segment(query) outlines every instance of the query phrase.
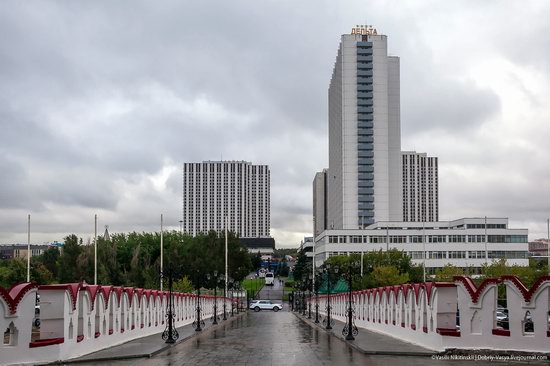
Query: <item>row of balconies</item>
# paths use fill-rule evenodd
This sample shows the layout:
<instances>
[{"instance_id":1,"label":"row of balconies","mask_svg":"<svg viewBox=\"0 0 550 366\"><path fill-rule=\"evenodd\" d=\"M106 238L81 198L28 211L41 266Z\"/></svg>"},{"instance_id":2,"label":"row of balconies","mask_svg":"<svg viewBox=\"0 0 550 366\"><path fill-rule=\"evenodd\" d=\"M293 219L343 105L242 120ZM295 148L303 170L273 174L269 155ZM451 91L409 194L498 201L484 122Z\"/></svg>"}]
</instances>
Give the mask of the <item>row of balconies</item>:
<instances>
[{"instance_id":1,"label":"row of balconies","mask_svg":"<svg viewBox=\"0 0 550 366\"><path fill-rule=\"evenodd\" d=\"M374 141L374 140L373 136L370 136L358 135L358 143L371 143L371 145Z\"/></svg>"},{"instance_id":2,"label":"row of balconies","mask_svg":"<svg viewBox=\"0 0 550 366\"><path fill-rule=\"evenodd\" d=\"M358 179L361 180L373 180L374 178L374 174L372 173L359 173L358 175Z\"/></svg>"},{"instance_id":3,"label":"row of balconies","mask_svg":"<svg viewBox=\"0 0 550 366\"><path fill-rule=\"evenodd\" d=\"M360 91L358 90L357 94L357 98L370 99L374 98L373 97L373 92L371 91Z\"/></svg>"},{"instance_id":4,"label":"row of balconies","mask_svg":"<svg viewBox=\"0 0 550 366\"><path fill-rule=\"evenodd\" d=\"M374 189L372 188L367 188L361 187L359 188L358 189L358 194L362 195L363 194L374 194Z\"/></svg>"},{"instance_id":5,"label":"row of balconies","mask_svg":"<svg viewBox=\"0 0 550 366\"><path fill-rule=\"evenodd\" d=\"M360 92L371 92L373 91L373 87L372 83L370 84L358 84L357 87L357 91Z\"/></svg>"},{"instance_id":6,"label":"row of balconies","mask_svg":"<svg viewBox=\"0 0 550 366\"><path fill-rule=\"evenodd\" d=\"M374 186L374 181L372 180L358 180L358 187L359 189L364 188L373 188Z\"/></svg>"},{"instance_id":7,"label":"row of balconies","mask_svg":"<svg viewBox=\"0 0 550 366\"><path fill-rule=\"evenodd\" d=\"M360 116L361 120L360 118L357 123L357 127L360 129L371 129L374 127L373 118L372 116Z\"/></svg>"},{"instance_id":8,"label":"row of balconies","mask_svg":"<svg viewBox=\"0 0 550 366\"><path fill-rule=\"evenodd\" d=\"M358 214L361 217L367 217L371 218L374 217L374 212L370 210L365 210L359 209ZM366 220L365 220L364 224L368 224ZM374 206L373 204L373 208L374 210ZM371 223L373 223L372 221Z\"/></svg>"},{"instance_id":9,"label":"row of balconies","mask_svg":"<svg viewBox=\"0 0 550 366\"><path fill-rule=\"evenodd\" d=\"M371 106L358 106L357 109L357 113L373 113L373 107Z\"/></svg>"},{"instance_id":10,"label":"row of balconies","mask_svg":"<svg viewBox=\"0 0 550 366\"><path fill-rule=\"evenodd\" d=\"M372 54L358 54L357 57L357 62L365 62L372 63L373 59L373 58ZM371 66L372 68L372 65Z\"/></svg>"},{"instance_id":11,"label":"row of balconies","mask_svg":"<svg viewBox=\"0 0 550 366\"><path fill-rule=\"evenodd\" d=\"M372 77L373 75L373 70L371 69L362 70L364 69L358 69L357 72L357 77Z\"/></svg>"},{"instance_id":12,"label":"row of balconies","mask_svg":"<svg viewBox=\"0 0 550 366\"><path fill-rule=\"evenodd\" d=\"M371 150L359 150L358 153L358 158L372 158L374 157L374 153L371 148ZM364 144L367 145L369 144Z\"/></svg>"}]
</instances>

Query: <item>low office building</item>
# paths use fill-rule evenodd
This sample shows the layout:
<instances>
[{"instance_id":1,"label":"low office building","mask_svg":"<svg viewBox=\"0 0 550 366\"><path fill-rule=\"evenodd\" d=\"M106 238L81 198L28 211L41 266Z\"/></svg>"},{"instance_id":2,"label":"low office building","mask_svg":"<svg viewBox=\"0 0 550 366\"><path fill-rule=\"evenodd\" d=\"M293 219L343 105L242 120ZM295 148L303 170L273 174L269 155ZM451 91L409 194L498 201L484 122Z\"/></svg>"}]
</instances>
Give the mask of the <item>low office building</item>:
<instances>
[{"instance_id":1,"label":"low office building","mask_svg":"<svg viewBox=\"0 0 550 366\"><path fill-rule=\"evenodd\" d=\"M275 242L274 238L271 237L267 238L239 238L240 243L247 248L249 253L272 256L274 252L275 248Z\"/></svg>"},{"instance_id":2,"label":"low office building","mask_svg":"<svg viewBox=\"0 0 550 366\"><path fill-rule=\"evenodd\" d=\"M320 265L331 256L383 250L384 251L395 248L407 253L415 264L425 263L428 274L435 273L436 269L449 264L459 267L479 271L484 263L490 263L494 260L505 258L510 265L528 266L528 229L514 229L508 228L508 218L464 218L452 221L428 222L378 222L369 226L363 230L326 230L315 238L316 266Z\"/></svg>"},{"instance_id":3,"label":"low office building","mask_svg":"<svg viewBox=\"0 0 550 366\"><path fill-rule=\"evenodd\" d=\"M313 250L314 246L314 242L313 237L304 237L304 238L300 244L299 252L305 254L308 259L313 258L314 252Z\"/></svg>"},{"instance_id":4,"label":"low office building","mask_svg":"<svg viewBox=\"0 0 550 366\"><path fill-rule=\"evenodd\" d=\"M543 259L548 257L548 245L550 242L548 239L537 239L537 240L530 242L529 242L528 246L530 255L534 258L539 259Z\"/></svg>"},{"instance_id":5,"label":"low office building","mask_svg":"<svg viewBox=\"0 0 550 366\"><path fill-rule=\"evenodd\" d=\"M10 259L17 258L26 259L28 255L28 244L0 244L0 259ZM31 256L38 256L43 254L51 245L45 244L31 244Z\"/></svg>"}]
</instances>

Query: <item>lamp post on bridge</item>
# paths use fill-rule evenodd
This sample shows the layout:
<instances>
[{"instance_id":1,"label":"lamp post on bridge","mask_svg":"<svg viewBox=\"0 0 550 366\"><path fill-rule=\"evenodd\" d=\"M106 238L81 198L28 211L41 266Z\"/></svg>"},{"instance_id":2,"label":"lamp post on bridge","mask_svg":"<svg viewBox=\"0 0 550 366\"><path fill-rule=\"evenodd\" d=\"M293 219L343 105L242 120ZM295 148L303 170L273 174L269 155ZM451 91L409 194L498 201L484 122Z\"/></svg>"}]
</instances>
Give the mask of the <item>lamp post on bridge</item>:
<instances>
[{"instance_id":1,"label":"lamp post on bridge","mask_svg":"<svg viewBox=\"0 0 550 366\"><path fill-rule=\"evenodd\" d=\"M314 286L315 306L315 323L319 323L319 299L318 297L319 293L319 287L321 286L322 282L322 278L321 273L320 273L315 276L314 283L313 282Z\"/></svg>"},{"instance_id":2,"label":"lamp post on bridge","mask_svg":"<svg viewBox=\"0 0 550 366\"><path fill-rule=\"evenodd\" d=\"M170 344L175 342L179 338L179 334L175 326L173 296L173 269L170 263L166 272L168 279L169 294L167 308L166 316L167 320L167 325L165 329L162 334L162 338L165 342ZM161 280L165 275L165 273L161 272Z\"/></svg>"},{"instance_id":3,"label":"lamp post on bridge","mask_svg":"<svg viewBox=\"0 0 550 366\"><path fill-rule=\"evenodd\" d=\"M218 270L214 270L213 275L207 274L207 280L210 281L210 279L213 279L214 285L214 304L213 323L214 325L218 324L217 303L217 290L218 282L219 280L224 281L224 278L223 273L220 277L218 274Z\"/></svg>"},{"instance_id":4,"label":"lamp post on bridge","mask_svg":"<svg viewBox=\"0 0 550 366\"><path fill-rule=\"evenodd\" d=\"M354 336L357 336L358 332L357 326L355 325L353 317L354 310L353 303L352 284L354 275L354 271L356 266L356 262L352 260L352 256L348 256L348 270L346 275L348 282L348 295L347 324L343 327L342 333L345 337L346 340L355 340Z\"/></svg>"},{"instance_id":5,"label":"lamp post on bridge","mask_svg":"<svg viewBox=\"0 0 550 366\"><path fill-rule=\"evenodd\" d=\"M196 317L193 323L193 327L195 327L195 331L202 331L202 330L201 326L205 326L204 320L201 319L201 314L200 293L200 288L201 284L200 271L201 270L197 269L196 276L197 291L196 292Z\"/></svg>"},{"instance_id":6,"label":"lamp post on bridge","mask_svg":"<svg viewBox=\"0 0 550 366\"><path fill-rule=\"evenodd\" d=\"M233 313L233 303L234 285L234 281L231 279L229 279L228 282L228 290L230 294L230 308L231 306L230 316L231 318L234 314ZM224 310L224 315L225 313L225 308Z\"/></svg>"},{"instance_id":7,"label":"lamp post on bridge","mask_svg":"<svg viewBox=\"0 0 550 366\"><path fill-rule=\"evenodd\" d=\"M313 279L311 271L310 273L309 271L308 276L307 284L308 298L309 300L307 304L308 310L308 319L311 319L312 317L312 310L311 306L312 294L311 288L313 284Z\"/></svg>"},{"instance_id":8,"label":"lamp post on bridge","mask_svg":"<svg viewBox=\"0 0 550 366\"><path fill-rule=\"evenodd\" d=\"M327 324L325 324L325 329L330 330L332 329L333 318L331 320L331 306L330 302L331 290L331 272L334 272L335 275L337 275L339 271L339 267L335 265L331 265L330 263L326 263L323 267L323 272L325 273L327 282L327 306L326 304L327 317L322 322Z\"/></svg>"}]
</instances>

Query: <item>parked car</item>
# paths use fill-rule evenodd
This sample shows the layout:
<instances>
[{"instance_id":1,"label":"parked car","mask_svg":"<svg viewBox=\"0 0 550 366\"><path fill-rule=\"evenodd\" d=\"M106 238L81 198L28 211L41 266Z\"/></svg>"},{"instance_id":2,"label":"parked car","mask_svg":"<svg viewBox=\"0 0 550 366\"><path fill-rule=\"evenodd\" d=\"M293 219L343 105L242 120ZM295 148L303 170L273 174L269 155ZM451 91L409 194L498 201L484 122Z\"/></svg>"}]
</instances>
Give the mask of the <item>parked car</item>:
<instances>
[{"instance_id":1,"label":"parked car","mask_svg":"<svg viewBox=\"0 0 550 366\"><path fill-rule=\"evenodd\" d=\"M270 300L255 300L250 303L250 304L249 308L255 311L255 312L259 312L261 310L272 310L276 312L283 309L283 305L280 303L273 302Z\"/></svg>"},{"instance_id":2,"label":"parked car","mask_svg":"<svg viewBox=\"0 0 550 366\"><path fill-rule=\"evenodd\" d=\"M509 329L509 320L507 312L501 309L500 309L496 311L496 316L497 326L501 327L504 329Z\"/></svg>"}]
</instances>

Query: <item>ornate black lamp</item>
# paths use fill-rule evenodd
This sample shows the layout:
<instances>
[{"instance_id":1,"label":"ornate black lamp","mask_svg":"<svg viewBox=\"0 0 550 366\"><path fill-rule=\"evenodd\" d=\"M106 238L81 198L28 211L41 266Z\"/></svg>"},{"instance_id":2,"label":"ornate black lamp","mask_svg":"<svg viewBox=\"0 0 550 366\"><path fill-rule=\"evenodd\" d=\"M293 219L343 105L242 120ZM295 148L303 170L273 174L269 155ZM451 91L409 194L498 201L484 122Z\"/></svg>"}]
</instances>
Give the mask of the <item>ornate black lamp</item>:
<instances>
[{"instance_id":1,"label":"ornate black lamp","mask_svg":"<svg viewBox=\"0 0 550 366\"><path fill-rule=\"evenodd\" d=\"M172 267L169 263L169 265L166 272L168 279L169 294L166 312L167 324L166 328L162 334L162 339L167 343L175 343L178 338L179 338L179 334L175 326L173 296L173 272ZM163 278L165 274L161 272L161 277Z\"/></svg>"},{"instance_id":2,"label":"ornate black lamp","mask_svg":"<svg viewBox=\"0 0 550 366\"><path fill-rule=\"evenodd\" d=\"M331 295L331 275L333 272L336 277L339 271L339 267L336 265L332 265L328 263L324 266L323 270L326 276L327 284L327 303L326 307L327 317L323 321L324 326L325 324L325 329L331 330L334 323L334 321L331 317L331 310L332 308L330 303Z\"/></svg>"},{"instance_id":3,"label":"ornate black lamp","mask_svg":"<svg viewBox=\"0 0 550 366\"><path fill-rule=\"evenodd\" d=\"M348 270L346 276L347 277L349 290L348 291L348 297L347 322L342 331L342 334L346 337L345 340L355 340L354 336L358 336L358 329L355 324L353 315L355 311L354 307L352 291L352 285L356 264L352 259L351 255L348 259L349 259Z\"/></svg>"}]
</instances>

